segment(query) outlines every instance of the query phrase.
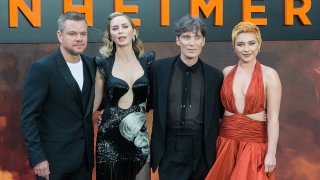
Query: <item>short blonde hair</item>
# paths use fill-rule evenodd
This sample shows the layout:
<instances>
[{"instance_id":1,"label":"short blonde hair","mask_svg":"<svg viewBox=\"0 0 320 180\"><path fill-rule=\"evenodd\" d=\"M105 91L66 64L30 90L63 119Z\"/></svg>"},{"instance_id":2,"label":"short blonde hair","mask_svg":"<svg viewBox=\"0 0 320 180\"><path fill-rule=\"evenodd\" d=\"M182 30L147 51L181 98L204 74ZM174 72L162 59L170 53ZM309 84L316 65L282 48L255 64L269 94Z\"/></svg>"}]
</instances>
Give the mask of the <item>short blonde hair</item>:
<instances>
[{"instance_id":1,"label":"short blonde hair","mask_svg":"<svg viewBox=\"0 0 320 180\"><path fill-rule=\"evenodd\" d=\"M250 22L246 21L248 22L241 22L236 25L233 29L232 34L232 44L234 48L236 37L241 33L251 33L255 34L257 40L259 45L263 44L262 43L262 40L260 31L259 29L254 23Z\"/></svg>"},{"instance_id":2,"label":"short blonde hair","mask_svg":"<svg viewBox=\"0 0 320 180\"><path fill-rule=\"evenodd\" d=\"M116 46L114 42L111 40L110 25L111 20L119 16L124 16L130 23L132 27L132 28L136 30L136 34L134 38L132 43L132 47L134 51L136 56L141 57L143 56L144 52L144 47L142 42L138 37L138 30L136 26L134 24L130 17L121 12L113 12L115 13L111 13L108 17L107 29L106 30L103 37L103 41L104 45L101 47L99 51L102 56L105 57L109 57L115 54L116 50Z\"/></svg>"}]
</instances>

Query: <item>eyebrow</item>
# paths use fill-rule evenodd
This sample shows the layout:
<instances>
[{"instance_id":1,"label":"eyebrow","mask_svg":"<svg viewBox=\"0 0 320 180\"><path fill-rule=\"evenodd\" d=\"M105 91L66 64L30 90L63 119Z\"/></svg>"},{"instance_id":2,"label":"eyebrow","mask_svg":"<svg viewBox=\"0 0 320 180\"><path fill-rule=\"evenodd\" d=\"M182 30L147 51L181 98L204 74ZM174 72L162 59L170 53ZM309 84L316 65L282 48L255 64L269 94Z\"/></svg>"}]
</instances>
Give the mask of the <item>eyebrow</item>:
<instances>
[{"instance_id":1,"label":"eyebrow","mask_svg":"<svg viewBox=\"0 0 320 180\"><path fill-rule=\"evenodd\" d=\"M80 32L73 30L69 31L66 31L66 33L85 33L83 32L87 33L87 31L80 31Z\"/></svg>"},{"instance_id":2,"label":"eyebrow","mask_svg":"<svg viewBox=\"0 0 320 180\"><path fill-rule=\"evenodd\" d=\"M122 25L129 25L131 23L121 23L123 24L119 24ZM113 25L115 26L111 26L111 27L115 27L120 25Z\"/></svg>"},{"instance_id":3,"label":"eyebrow","mask_svg":"<svg viewBox=\"0 0 320 180\"><path fill-rule=\"evenodd\" d=\"M255 40L252 40L248 41L249 43L254 42L258 42ZM246 43L243 41L237 41L239 42L235 42L238 43Z\"/></svg>"}]
</instances>

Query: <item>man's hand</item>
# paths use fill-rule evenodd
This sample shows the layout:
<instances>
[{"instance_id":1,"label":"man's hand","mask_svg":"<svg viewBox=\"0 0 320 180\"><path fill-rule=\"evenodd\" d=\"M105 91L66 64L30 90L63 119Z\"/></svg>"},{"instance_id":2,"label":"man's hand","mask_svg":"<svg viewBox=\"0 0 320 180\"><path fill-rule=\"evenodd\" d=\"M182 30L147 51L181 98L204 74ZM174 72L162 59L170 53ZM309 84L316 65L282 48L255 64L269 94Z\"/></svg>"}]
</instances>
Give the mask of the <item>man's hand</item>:
<instances>
[{"instance_id":1,"label":"man's hand","mask_svg":"<svg viewBox=\"0 0 320 180\"><path fill-rule=\"evenodd\" d=\"M43 177L47 180L49 180L49 175L50 173L49 168L49 164L47 160L43 161L39 163L34 167L34 171L36 175Z\"/></svg>"}]
</instances>

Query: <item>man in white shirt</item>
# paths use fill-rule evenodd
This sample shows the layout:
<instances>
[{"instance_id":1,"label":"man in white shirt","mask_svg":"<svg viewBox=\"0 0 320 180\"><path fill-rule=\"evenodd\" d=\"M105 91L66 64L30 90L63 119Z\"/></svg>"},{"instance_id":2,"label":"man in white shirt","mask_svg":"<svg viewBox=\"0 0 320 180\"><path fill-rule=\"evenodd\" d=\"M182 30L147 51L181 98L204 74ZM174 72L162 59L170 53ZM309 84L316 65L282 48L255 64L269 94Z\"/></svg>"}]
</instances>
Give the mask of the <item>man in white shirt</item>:
<instances>
[{"instance_id":1,"label":"man in white shirt","mask_svg":"<svg viewBox=\"0 0 320 180\"><path fill-rule=\"evenodd\" d=\"M57 36L61 45L54 53L42 58L34 63L29 72L25 83L23 97L23 104L21 116L22 126L25 142L28 151L30 163L38 179L63 179L86 180L91 179L94 160L94 133L92 121L92 109L94 96L95 66L94 61L89 57L82 55L87 45L87 22L83 14L73 11L62 14L58 20L58 29Z\"/></svg>"}]
</instances>

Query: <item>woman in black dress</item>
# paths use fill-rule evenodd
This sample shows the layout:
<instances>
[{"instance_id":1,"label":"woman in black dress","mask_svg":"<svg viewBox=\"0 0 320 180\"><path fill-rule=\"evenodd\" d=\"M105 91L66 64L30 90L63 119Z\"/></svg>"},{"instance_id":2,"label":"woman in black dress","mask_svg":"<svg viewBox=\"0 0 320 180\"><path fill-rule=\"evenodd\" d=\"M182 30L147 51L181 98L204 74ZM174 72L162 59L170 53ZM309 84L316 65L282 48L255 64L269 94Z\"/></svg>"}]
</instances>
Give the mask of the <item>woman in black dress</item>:
<instances>
[{"instance_id":1,"label":"woman in black dress","mask_svg":"<svg viewBox=\"0 0 320 180\"><path fill-rule=\"evenodd\" d=\"M150 151L149 144L145 113L146 109L146 100L149 94L150 89L149 82L149 69L155 58L154 52L143 54L143 44L138 38L138 30L130 18L122 13L115 12L109 15L107 29L103 38L104 46L99 50L104 58L96 58L97 67L96 86L96 92L94 112L102 102L105 110L102 115L102 120L98 130L96 148L96 175L97 179L109 180L150 179L149 156Z\"/></svg>"}]
</instances>

